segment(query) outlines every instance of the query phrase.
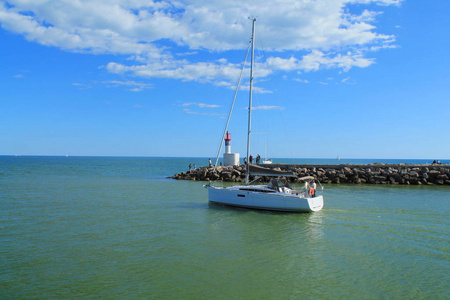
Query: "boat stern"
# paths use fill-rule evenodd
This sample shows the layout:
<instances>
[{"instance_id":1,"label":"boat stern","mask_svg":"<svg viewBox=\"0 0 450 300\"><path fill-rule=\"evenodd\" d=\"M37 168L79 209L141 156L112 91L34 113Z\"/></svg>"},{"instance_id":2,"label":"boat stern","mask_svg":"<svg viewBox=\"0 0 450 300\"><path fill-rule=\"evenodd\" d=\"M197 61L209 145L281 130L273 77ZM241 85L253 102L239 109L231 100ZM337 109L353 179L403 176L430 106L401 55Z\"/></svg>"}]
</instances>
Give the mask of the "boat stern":
<instances>
[{"instance_id":1,"label":"boat stern","mask_svg":"<svg viewBox=\"0 0 450 300\"><path fill-rule=\"evenodd\" d=\"M324 204L323 196L316 196L318 197L310 198L308 200L309 206L312 212L313 211L319 211L323 208Z\"/></svg>"}]
</instances>

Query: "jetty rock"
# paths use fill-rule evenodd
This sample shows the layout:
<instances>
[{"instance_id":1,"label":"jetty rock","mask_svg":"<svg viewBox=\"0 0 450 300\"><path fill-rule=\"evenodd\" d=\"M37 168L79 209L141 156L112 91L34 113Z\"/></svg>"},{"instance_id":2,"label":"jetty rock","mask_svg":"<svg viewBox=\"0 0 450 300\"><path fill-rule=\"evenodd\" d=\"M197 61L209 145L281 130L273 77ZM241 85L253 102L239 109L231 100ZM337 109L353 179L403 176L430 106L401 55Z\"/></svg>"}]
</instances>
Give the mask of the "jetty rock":
<instances>
[{"instance_id":1,"label":"jetty rock","mask_svg":"<svg viewBox=\"0 0 450 300\"><path fill-rule=\"evenodd\" d=\"M293 172L296 176L285 178L291 182L300 182L299 178L306 176L313 176L318 179L321 183L344 184L386 184L409 185L450 185L450 164L393 164L374 163L366 165L318 165L280 164L264 165L264 167L276 170ZM188 180L211 181L219 180L229 182L244 182L246 166L244 165L232 166L208 167L202 167L173 175L171 178L179 180ZM259 181L266 182L271 178L266 176L261 176ZM255 176L250 176L250 180L254 180Z\"/></svg>"}]
</instances>

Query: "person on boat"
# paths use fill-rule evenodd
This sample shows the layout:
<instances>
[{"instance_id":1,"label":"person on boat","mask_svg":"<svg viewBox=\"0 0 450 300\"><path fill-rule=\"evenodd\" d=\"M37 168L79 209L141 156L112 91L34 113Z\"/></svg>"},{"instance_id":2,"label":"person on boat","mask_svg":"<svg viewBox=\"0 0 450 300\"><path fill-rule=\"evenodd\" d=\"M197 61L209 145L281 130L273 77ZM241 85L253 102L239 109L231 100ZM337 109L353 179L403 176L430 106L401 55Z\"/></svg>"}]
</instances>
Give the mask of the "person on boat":
<instances>
[{"instance_id":1,"label":"person on boat","mask_svg":"<svg viewBox=\"0 0 450 300\"><path fill-rule=\"evenodd\" d=\"M314 179L311 184L312 192L313 197L315 197L315 192L317 187Z\"/></svg>"},{"instance_id":2,"label":"person on boat","mask_svg":"<svg viewBox=\"0 0 450 300\"><path fill-rule=\"evenodd\" d=\"M273 178L267 185L268 188L278 191L282 191L278 189L281 187L280 186L279 181L277 178Z\"/></svg>"},{"instance_id":3,"label":"person on boat","mask_svg":"<svg viewBox=\"0 0 450 300\"><path fill-rule=\"evenodd\" d=\"M315 196L315 191L313 187L311 185L308 191L308 194L310 198L316 197Z\"/></svg>"}]
</instances>

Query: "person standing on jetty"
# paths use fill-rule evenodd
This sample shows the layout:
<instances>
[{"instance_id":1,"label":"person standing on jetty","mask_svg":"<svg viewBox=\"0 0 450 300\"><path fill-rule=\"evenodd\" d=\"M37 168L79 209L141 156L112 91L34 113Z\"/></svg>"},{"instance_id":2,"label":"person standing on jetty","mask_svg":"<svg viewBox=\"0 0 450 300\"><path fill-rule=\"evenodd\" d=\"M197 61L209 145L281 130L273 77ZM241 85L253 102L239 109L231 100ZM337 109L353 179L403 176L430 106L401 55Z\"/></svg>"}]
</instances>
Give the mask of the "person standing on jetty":
<instances>
[{"instance_id":1,"label":"person standing on jetty","mask_svg":"<svg viewBox=\"0 0 450 300\"><path fill-rule=\"evenodd\" d=\"M250 164L253 164L253 157L254 156L250 155L249 160Z\"/></svg>"},{"instance_id":2,"label":"person standing on jetty","mask_svg":"<svg viewBox=\"0 0 450 300\"><path fill-rule=\"evenodd\" d=\"M212 165L211 159L208 159L209 167L213 166Z\"/></svg>"}]
</instances>

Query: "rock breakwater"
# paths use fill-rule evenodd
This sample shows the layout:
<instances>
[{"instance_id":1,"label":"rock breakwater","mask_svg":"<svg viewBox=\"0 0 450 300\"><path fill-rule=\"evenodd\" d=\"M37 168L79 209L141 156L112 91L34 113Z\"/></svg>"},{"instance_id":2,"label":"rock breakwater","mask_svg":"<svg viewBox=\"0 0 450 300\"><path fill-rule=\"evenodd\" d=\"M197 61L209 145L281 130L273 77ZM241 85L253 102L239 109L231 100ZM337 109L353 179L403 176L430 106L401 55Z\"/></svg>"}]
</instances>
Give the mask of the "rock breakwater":
<instances>
[{"instance_id":1,"label":"rock breakwater","mask_svg":"<svg viewBox=\"0 0 450 300\"><path fill-rule=\"evenodd\" d=\"M359 165L310 165L282 164L264 165L266 167L280 171L290 171L295 173L296 177L291 177L287 179L292 182L299 182L299 178L306 176L313 176L323 183L346 184L389 184L412 185L450 185L450 164L443 164L439 165L435 164L418 165L400 164L377 164ZM245 177L245 165L238 165L240 166L218 167L214 170L213 167L202 167L172 176L173 179L184 180L192 180L209 181L220 180L230 182L243 182ZM262 176L260 180L266 182L270 180L269 177ZM254 176L250 176L250 180L254 180Z\"/></svg>"}]
</instances>

